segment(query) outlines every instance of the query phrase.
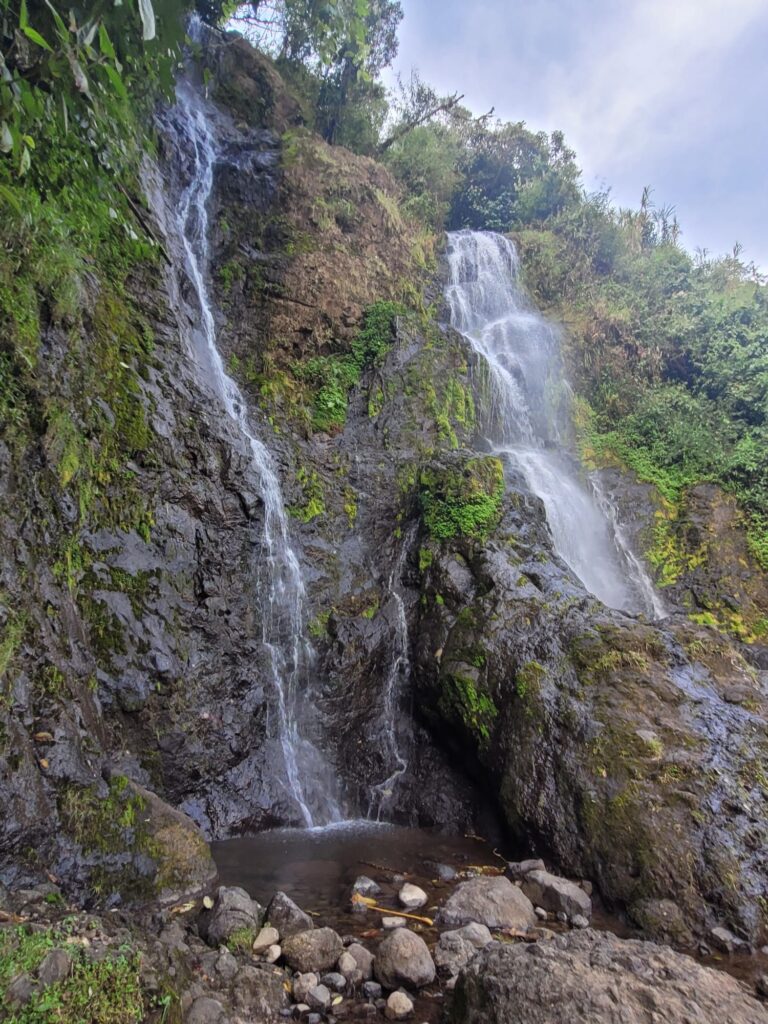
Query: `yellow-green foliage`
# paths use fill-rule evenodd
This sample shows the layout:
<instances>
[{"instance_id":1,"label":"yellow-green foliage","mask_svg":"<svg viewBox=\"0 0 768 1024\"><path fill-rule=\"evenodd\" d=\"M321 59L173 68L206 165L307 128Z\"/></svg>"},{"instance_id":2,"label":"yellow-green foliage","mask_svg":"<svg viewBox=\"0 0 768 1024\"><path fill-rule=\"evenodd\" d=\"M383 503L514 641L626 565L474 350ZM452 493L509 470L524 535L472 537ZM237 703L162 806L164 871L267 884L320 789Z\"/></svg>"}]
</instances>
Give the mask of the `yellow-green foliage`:
<instances>
[{"instance_id":1,"label":"yellow-green foliage","mask_svg":"<svg viewBox=\"0 0 768 1024\"><path fill-rule=\"evenodd\" d=\"M443 689L439 701L440 710L447 715L456 714L476 739L480 746L486 746L490 739L490 731L494 720L498 715L498 709L490 696L479 690L472 679L457 673L451 673L442 678Z\"/></svg>"},{"instance_id":2,"label":"yellow-green foliage","mask_svg":"<svg viewBox=\"0 0 768 1024\"><path fill-rule=\"evenodd\" d=\"M302 522L307 523L321 515L325 512L323 485L319 476L315 470L310 470L300 467L297 473L296 479L302 490L302 499L300 503L288 507L289 513Z\"/></svg>"}]
</instances>

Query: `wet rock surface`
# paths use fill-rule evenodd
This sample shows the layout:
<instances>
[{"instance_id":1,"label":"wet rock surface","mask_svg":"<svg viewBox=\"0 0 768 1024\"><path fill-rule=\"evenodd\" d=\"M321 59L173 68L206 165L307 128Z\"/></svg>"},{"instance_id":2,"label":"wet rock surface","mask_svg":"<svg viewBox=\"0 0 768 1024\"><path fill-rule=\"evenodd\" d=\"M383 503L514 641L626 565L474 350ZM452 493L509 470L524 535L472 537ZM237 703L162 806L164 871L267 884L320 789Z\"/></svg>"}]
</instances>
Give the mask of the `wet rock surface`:
<instances>
[{"instance_id":1,"label":"wet rock surface","mask_svg":"<svg viewBox=\"0 0 768 1024\"><path fill-rule=\"evenodd\" d=\"M768 1010L745 992L738 982L724 974L703 968L690 958L651 943L621 940L607 934L587 930L528 946L491 944L460 974L449 1019L454 1024L509 1024L512 1020L527 1024L649 1024L661 1020L674 1024L721 1024L725 1019L733 1024L766 1024Z\"/></svg>"},{"instance_id":2,"label":"wet rock surface","mask_svg":"<svg viewBox=\"0 0 768 1024\"><path fill-rule=\"evenodd\" d=\"M461 883L438 914L437 921L441 926L456 927L476 923L492 928L501 928L525 930L535 923L534 907L527 896L504 876L477 878Z\"/></svg>"}]
</instances>

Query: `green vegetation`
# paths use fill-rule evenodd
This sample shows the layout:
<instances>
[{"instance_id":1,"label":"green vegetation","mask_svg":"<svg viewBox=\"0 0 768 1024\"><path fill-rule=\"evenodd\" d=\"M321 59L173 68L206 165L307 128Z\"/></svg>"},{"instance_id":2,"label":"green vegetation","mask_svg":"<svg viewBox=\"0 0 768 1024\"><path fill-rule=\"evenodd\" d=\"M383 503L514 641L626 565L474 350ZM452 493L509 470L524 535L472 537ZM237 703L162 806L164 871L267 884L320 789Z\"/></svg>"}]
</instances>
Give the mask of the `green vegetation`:
<instances>
[{"instance_id":1,"label":"green vegetation","mask_svg":"<svg viewBox=\"0 0 768 1024\"><path fill-rule=\"evenodd\" d=\"M480 746L487 746L490 740L490 731L494 720L498 715L498 709L490 696L479 690L473 680L463 675L452 673L443 678L443 690L439 703L441 712L449 716L457 714L467 729L477 740Z\"/></svg>"},{"instance_id":2,"label":"green vegetation","mask_svg":"<svg viewBox=\"0 0 768 1024\"><path fill-rule=\"evenodd\" d=\"M378 365L393 342L396 316L406 315L406 309L401 304L389 301L380 301L371 305L365 312L361 329L351 345L351 350L344 354L315 357L295 367L296 376L308 385L313 392L312 405L312 425L315 430L334 432L342 428L346 421L349 393L359 382L364 371Z\"/></svg>"},{"instance_id":3,"label":"green vegetation","mask_svg":"<svg viewBox=\"0 0 768 1024\"><path fill-rule=\"evenodd\" d=\"M315 470L310 470L300 467L297 473L297 481L302 491L302 499L300 503L288 506L288 512L303 523L307 523L325 513L324 495L322 481Z\"/></svg>"},{"instance_id":4,"label":"green vegetation","mask_svg":"<svg viewBox=\"0 0 768 1024\"><path fill-rule=\"evenodd\" d=\"M25 926L0 931L0 1015L7 1024L53 1024L57 1022L87 1022L91 1024L137 1024L146 1019L145 1004L139 978L139 957L131 951L116 950L102 959L89 959L82 946L66 944L67 932L65 927L31 931ZM72 961L72 968L63 980L34 992L29 1002L21 1007L9 1003L6 998L7 989L14 977L23 972L33 974L53 948L65 948Z\"/></svg>"},{"instance_id":5,"label":"green vegetation","mask_svg":"<svg viewBox=\"0 0 768 1024\"><path fill-rule=\"evenodd\" d=\"M419 482L419 493L424 522L431 536L439 541L459 536L483 539L499 520L504 487L503 468L500 460L492 456L481 456L464 461L460 468L427 468L421 471Z\"/></svg>"}]
</instances>

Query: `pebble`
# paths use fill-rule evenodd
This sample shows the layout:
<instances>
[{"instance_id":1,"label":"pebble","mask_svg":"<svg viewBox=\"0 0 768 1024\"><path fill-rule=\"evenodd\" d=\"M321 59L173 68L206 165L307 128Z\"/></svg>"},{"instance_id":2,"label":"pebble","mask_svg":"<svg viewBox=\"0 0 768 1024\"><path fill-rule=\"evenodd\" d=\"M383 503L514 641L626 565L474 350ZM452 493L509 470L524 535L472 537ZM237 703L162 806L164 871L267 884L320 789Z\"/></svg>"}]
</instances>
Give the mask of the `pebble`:
<instances>
[{"instance_id":1,"label":"pebble","mask_svg":"<svg viewBox=\"0 0 768 1024\"><path fill-rule=\"evenodd\" d=\"M573 916L571 923L574 928L581 929L587 928L589 925L589 920L583 915L578 914Z\"/></svg>"},{"instance_id":2,"label":"pebble","mask_svg":"<svg viewBox=\"0 0 768 1024\"><path fill-rule=\"evenodd\" d=\"M381 927L388 930L405 927L406 923L405 919L398 917L390 917L388 916L381 919Z\"/></svg>"},{"instance_id":3,"label":"pebble","mask_svg":"<svg viewBox=\"0 0 768 1024\"><path fill-rule=\"evenodd\" d=\"M563 911L558 911L556 916L559 923L567 923L568 919L567 914Z\"/></svg>"},{"instance_id":4,"label":"pebble","mask_svg":"<svg viewBox=\"0 0 768 1024\"><path fill-rule=\"evenodd\" d=\"M368 981L362 985L362 992L366 999L374 1002L382 997L382 987L378 982Z\"/></svg>"},{"instance_id":5,"label":"pebble","mask_svg":"<svg viewBox=\"0 0 768 1024\"><path fill-rule=\"evenodd\" d=\"M301 1015L310 1011L310 1008L308 1004L302 1002L294 1005L293 1009L293 1013L295 1017L301 1016Z\"/></svg>"},{"instance_id":6,"label":"pebble","mask_svg":"<svg viewBox=\"0 0 768 1024\"><path fill-rule=\"evenodd\" d=\"M310 990L319 984L319 979L316 973L299 974L294 978L293 985L293 995L296 1002L300 1004L305 1002Z\"/></svg>"},{"instance_id":7,"label":"pebble","mask_svg":"<svg viewBox=\"0 0 768 1024\"><path fill-rule=\"evenodd\" d=\"M329 1007L331 1000L331 994L327 986L321 984L311 988L307 995L307 1002L312 1009L324 1011Z\"/></svg>"},{"instance_id":8,"label":"pebble","mask_svg":"<svg viewBox=\"0 0 768 1024\"><path fill-rule=\"evenodd\" d=\"M547 911L537 905L534 909L536 916L539 920L547 920Z\"/></svg>"},{"instance_id":9,"label":"pebble","mask_svg":"<svg viewBox=\"0 0 768 1024\"><path fill-rule=\"evenodd\" d=\"M756 989L759 994L765 997L768 997L768 973L760 975L756 982Z\"/></svg>"},{"instance_id":10,"label":"pebble","mask_svg":"<svg viewBox=\"0 0 768 1024\"><path fill-rule=\"evenodd\" d=\"M360 876L355 882L352 888L352 892L368 897L373 897L381 894L381 887L373 880L367 876Z\"/></svg>"},{"instance_id":11,"label":"pebble","mask_svg":"<svg viewBox=\"0 0 768 1024\"><path fill-rule=\"evenodd\" d=\"M404 1020L413 1015L414 1009L413 1001L404 993L400 991L395 991L391 993L386 1002L385 1009L385 1017L389 1020L399 1021Z\"/></svg>"},{"instance_id":12,"label":"pebble","mask_svg":"<svg viewBox=\"0 0 768 1024\"><path fill-rule=\"evenodd\" d=\"M275 928L268 926L264 926L260 931L254 940L252 946L252 952L256 955L266 952L271 946L278 944L280 936L278 932Z\"/></svg>"},{"instance_id":13,"label":"pebble","mask_svg":"<svg viewBox=\"0 0 768 1024\"><path fill-rule=\"evenodd\" d=\"M338 972L347 979L355 972L358 970L357 960L348 952L343 952L338 960L337 965Z\"/></svg>"},{"instance_id":14,"label":"pebble","mask_svg":"<svg viewBox=\"0 0 768 1024\"><path fill-rule=\"evenodd\" d=\"M400 903L408 909L418 909L426 905L428 898L427 893L419 887L410 883L406 883L400 890L398 896Z\"/></svg>"},{"instance_id":15,"label":"pebble","mask_svg":"<svg viewBox=\"0 0 768 1024\"><path fill-rule=\"evenodd\" d=\"M271 964L276 962L282 956L282 950L280 945L274 944L269 946L265 954L266 962Z\"/></svg>"},{"instance_id":16,"label":"pebble","mask_svg":"<svg viewBox=\"0 0 768 1024\"><path fill-rule=\"evenodd\" d=\"M332 972L323 976L321 980L323 985L332 990L337 992L341 992L345 991L347 984L347 980L343 974L336 972Z\"/></svg>"},{"instance_id":17,"label":"pebble","mask_svg":"<svg viewBox=\"0 0 768 1024\"><path fill-rule=\"evenodd\" d=\"M316 1013L310 1013L307 1019L308 1024L321 1024L322 1018L321 1014L314 1012Z\"/></svg>"}]
</instances>

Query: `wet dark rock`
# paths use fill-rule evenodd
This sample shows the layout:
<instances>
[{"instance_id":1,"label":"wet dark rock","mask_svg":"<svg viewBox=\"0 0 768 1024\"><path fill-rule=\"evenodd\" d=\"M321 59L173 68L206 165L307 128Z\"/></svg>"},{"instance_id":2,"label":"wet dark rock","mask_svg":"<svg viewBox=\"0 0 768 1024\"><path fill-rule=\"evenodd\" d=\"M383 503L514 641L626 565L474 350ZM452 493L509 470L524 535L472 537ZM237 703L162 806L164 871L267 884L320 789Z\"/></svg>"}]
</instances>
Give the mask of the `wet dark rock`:
<instances>
[{"instance_id":1,"label":"wet dark rock","mask_svg":"<svg viewBox=\"0 0 768 1024\"><path fill-rule=\"evenodd\" d=\"M209 944L215 947L225 942L233 933L244 930L249 930L255 933L260 929L263 916L263 911L260 905L250 897L246 891L237 887L219 887L213 909L202 917L201 928Z\"/></svg>"},{"instance_id":2,"label":"wet dark rock","mask_svg":"<svg viewBox=\"0 0 768 1024\"><path fill-rule=\"evenodd\" d=\"M475 922L491 928L505 928L524 930L534 924L535 918L533 906L527 896L504 876L482 876L460 884L439 911L436 920L439 925L455 928Z\"/></svg>"},{"instance_id":3,"label":"wet dark rock","mask_svg":"<svg viewBox=\"0 0 768 1024\"><path fill-rule=\"evenodd\" d=\"M657 941L664 941L683 948L690 948L693 944L693 936L677 904L671 900L659 900L645 899L636 901L630 908L630 915L647 936Z\"/></svg>"},{"instance_id":4,"label":"wet dark rock","mask_svg":"<svg viewBox=\"0 0 768 1024\"><path fill-rule=\"evenodd\" d=\"M425 941L409 929L397 929L384 938L378 949L374 965L375 978L387 989L394 989L401 985L416 988L421 988L431 983L435 977L435 965Z\"/></svg>"},{"instance_id":5,"label":"wet dark rock","mask_svg":"<svg viewBox=\"0 0 768 1024\"><path fill-rule=\"evenodd\" d=\"M343 974L336 972L332 972L322 976L321 983L334 992L345 992L347 985L347 980Z\"/></svg>"},{"instance_id":6,"label":"wet dark rock","mask_svg":"<svg viewBox=\"0 0 768 1024\"><path fill-rule=\"evenodd\" d=\"M301 973L329 971L336 966L343 949L341 939L337 933L328 927L324 927L296 933L285 940L282 946L284 959L291 968Z\"/></svg>"},{"instance_id":7,"label":"wet dark rock","mask_svg":"<svg viewBox=\"0 0 768 1024\"><path fill-rule=\"evenodd\" d=\"M366 981L362 987L362 992L365 998L371 1001L375 1001L381 998L382 994L382 987L379 983L372 981Z\"/></svg>"},{"instance_id":8,"label":"wet dark rock","mask_svg":"<svg viewBox=\"0 0 768 1024\"><path fill-rule=\"evenodd\" d=\"M298 907L298 905L283 892L277 891L267 907L265 918L272 927L276 928L282 938L286 938L298 932L311 929L314 925L311 917Z\"/></svg>"},{"instance_id":9,"label":"wet dark rock","mask_svg":"<svg viewBox=\"0 0 768 1024\"><path fill-rule=\"evenodd\" d=\"M592 913L591 898L575 883L551 874L543 870L533 870L526 873L522 887L523 892L533 904L553 913L563 912L570 918L579 914L589 920Z\"/></svg>"},{"instance_id":10,"label":"wet dark rock","mask_svg":"<svg viewBox=\"0 0 768 1024\"><path fill-rule=\"evenodd\" d=\"M673 1024L723 1024L766 1024L768 1013L735 979L720 971L702 967L691 958L651 943L621 940L610 934L587 930L558 937L547 943L508 945L494 943L485 948L458 977L450 1018L451 1024L505 1024L519 1020L529 1024L570 1024L577 1020L593 1024L648 1024L657 1019Z\"/></svg>"}]
</instances>

